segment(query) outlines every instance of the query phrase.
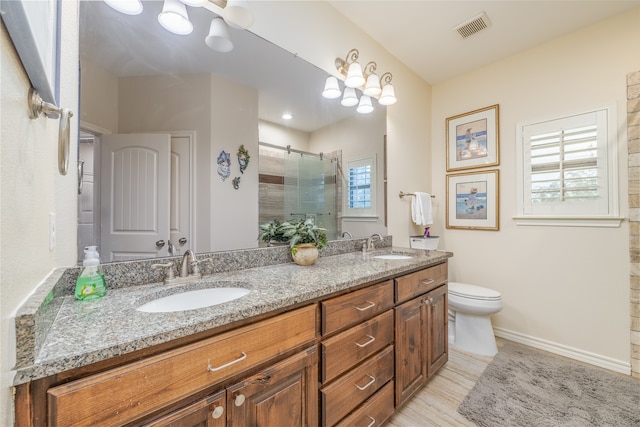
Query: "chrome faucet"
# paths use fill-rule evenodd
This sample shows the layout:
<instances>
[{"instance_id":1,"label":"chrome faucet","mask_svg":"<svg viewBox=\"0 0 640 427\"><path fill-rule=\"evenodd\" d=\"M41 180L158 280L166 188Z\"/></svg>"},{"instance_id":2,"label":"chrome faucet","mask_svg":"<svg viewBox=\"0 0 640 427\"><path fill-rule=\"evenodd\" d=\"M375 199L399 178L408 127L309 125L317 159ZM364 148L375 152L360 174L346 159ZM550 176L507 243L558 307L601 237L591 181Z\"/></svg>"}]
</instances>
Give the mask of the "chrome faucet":
<instances>
[{"instance_id":1,"label":"chrome faucet","mask_svg":"<svg viewBox=\"0 0 640 427\"><path fill-rule=\"evenodd\" d=\"M363 254L375 250L375 247L373 242L374 238L378 237L379 240L382 241L384 240L382 236L380 234L376 233L375 233L365 241L362 242L362 250Z\"/></svg>"},{"instance_id":2,"label":"chrome faucet","mask_svg":"<svg viewBox=\"0 0 640 427\"><path fill-rule=\"evenodd\" d=\"M199 271L198 262L192 250L188 249L184 254L182 258L180 268L179 277L183 278L188 277L197 277L199 280L202 276ZM189 273L189 264L191 267L191 273Z\"/></svg>"},{"instance_id":3,"label":"chrome faucet","mask_svg":"<svg viewBox=\"0 0 640 427\"><path fill-rule=\"evenodd\" d=\"M340 237L344 238L347 237L351 239L353 238L352 234L351 233L347 231L343 231L342 236Z\"/></svg>"}]
</instances>

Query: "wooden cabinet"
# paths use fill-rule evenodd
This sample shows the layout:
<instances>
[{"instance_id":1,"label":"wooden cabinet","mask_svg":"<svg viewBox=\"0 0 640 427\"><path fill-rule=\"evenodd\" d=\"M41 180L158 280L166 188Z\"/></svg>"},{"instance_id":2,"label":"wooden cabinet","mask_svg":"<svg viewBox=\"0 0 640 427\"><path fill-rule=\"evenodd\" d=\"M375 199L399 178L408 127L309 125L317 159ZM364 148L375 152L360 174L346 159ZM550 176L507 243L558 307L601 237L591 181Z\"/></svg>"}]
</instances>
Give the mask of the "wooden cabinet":
<instances>
[{"instance_id":1,"label":"wooden cabinet","mask_svg":"<svg viewBox=\"0 0 640 427\"><path fill-rule=\"evenodd\" d=\"M317 346L292 357L227 388L228 426L253 426L262 427L285 426L313 426L318 424L318 361Z\"/></svg>"},{"instance_id":2,"label":"wooden cabinet","mask_svg":"<svg viewBox=\"0 0 640 427\"><path fill-rule=\"evenodd\" d=\"M393 380L386 385L372 398L335 426L338 427L375 427L382 426L387 419L394 413L394 389Z\"/></svg>"},{"instance_id":3,"label":"wooden cabinet","mask_svg":"<svg viewBox=\"0 0 640 427\"><path fill-rule=\"evenodd\" d=\"M448 333L447 329L448 317L446 275L442 274L443 270L440 265L396 279L396 295L400 295L404 298L413 297L395 308L395 346L396 358L395 381L395 404L397 408L408 400L448 360ZM446 274L446 264L444 264L444 271Z\"/></svg>"},{"instance_id":4,"label":"wooden cabinet","mask_svg":"<svg viewBox=\"0 0 640 427\"><path fill-rule=\"evenodd\" d=\"M316 334L316 305L311 305L192 344L104 372L48 389L48 424L62 426L85 425L113 425L127 423L154 413L196 393L277 357L284 352L314 341Z\"/></svg>"},{"instance_id":5,"label":"wooden cabinet","mask_svg":"<svg viewBox=\"0 0 640 427\"><path fill-rule=\"evenodd\" d=\"M143 427L224 427L226 424L226 391L221 391L211 396L201 400L193 404L148 423L143 423Z\"/></svg>"},{"instance_id":6,"label":"wooden cabinet","mask_svg":"<svg viewBox=\"0 0 640 427\"><path fill-rule=\"evenodd\" d=\"M337 331L342 331L321 341L322 369L321 373L322 387L321 391L322 417L321 425L331 426L350 418L363 407L370 407L370 402L378 398L380 391L394 379L394 321L393 317L394 293L393 281L389 280L320 303L322 310L322 331L325 336ZM391 414L393 411L393 393L391 399ZM361 413L353 419L359 422Z\"/></svg>"}]
</instances>

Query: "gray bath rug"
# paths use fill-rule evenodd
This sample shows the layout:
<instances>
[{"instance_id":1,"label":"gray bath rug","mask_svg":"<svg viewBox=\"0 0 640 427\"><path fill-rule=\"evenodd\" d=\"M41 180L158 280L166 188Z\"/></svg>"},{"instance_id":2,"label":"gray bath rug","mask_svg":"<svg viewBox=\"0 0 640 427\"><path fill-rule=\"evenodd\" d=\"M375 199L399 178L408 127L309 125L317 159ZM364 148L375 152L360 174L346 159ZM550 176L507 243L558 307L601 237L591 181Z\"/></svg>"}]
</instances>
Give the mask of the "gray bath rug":
<instances>
[{"instance_id":1,"label":"gray bath rug","mask_svg":"<svg viewBox=\"0 0 640 427\"><path fill-rule=\"evenodd\" d=\"M520 426L605 427L640 426L640 381L630 377L583 365L564 358L516 344L508 343L503 346L458 408L458 412L479 426L487 427Z\"/></svg>"}]
</instances>

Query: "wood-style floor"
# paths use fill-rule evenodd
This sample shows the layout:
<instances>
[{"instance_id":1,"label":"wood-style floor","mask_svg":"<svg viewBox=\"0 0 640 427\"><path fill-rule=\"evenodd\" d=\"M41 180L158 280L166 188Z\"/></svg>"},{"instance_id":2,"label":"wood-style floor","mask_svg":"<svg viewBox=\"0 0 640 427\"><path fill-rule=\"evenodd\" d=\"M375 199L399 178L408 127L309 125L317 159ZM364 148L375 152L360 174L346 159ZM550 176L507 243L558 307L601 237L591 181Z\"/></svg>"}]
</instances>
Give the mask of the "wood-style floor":
<instances>
[{"instance_id":1,"label":"wood-style floor","mask_svg":"<svg viewBox=\"0 0 640 427\"><path fill-rule=\"evenodd\" d=\"M473 427L477 425L458 414L457 408L467 394L473 387L493 357L481 356L461 351L450 345L449 350L449 360L445 365L425 386L383 426L388 427L396 427L449 426L454 427L467 426ZM500 339L497 346L501 346Z\"/></svg>"}]
</instances>

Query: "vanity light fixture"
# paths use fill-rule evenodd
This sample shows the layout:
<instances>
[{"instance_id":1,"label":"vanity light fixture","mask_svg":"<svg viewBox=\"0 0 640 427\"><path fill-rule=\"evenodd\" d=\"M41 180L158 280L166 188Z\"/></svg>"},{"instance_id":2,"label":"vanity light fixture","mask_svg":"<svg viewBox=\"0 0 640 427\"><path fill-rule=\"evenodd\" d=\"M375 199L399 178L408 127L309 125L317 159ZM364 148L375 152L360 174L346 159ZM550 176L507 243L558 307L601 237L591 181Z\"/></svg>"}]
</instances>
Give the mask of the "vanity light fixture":
<instances>
[{"instance_id":1,"label":"vanity light fixture","mask_svg":"<svg viewBox=\"0 0 640 427\"><path fill-rule=\"evenodd\" d=\"M247 29L253 25L254 17L249 9L245 0L164 0L162 12L158 16L158 21L166 30L179 35L187 35L193 32L193 25L189 19L186 6L193 7L203 7L213 13L214 17L211 22L209 32L204 41L207 46L218 52L229 52L234 48L229 36L228 26L240 29ZM119 12L131 15L141 14L143 6L140 0L104 0L106 4Z\"/></svg>"},{"instance_id":2,"label":"vanity light fixture","mask_svg":"<svg viewBox=\"0 0 640 427\"><path fill-rule=\"evenodd\" d=\"M233 44L230 39L226 22L220 17L216 16L211 21L209 33L205 40L206 45L211 49L215 51L225 53L231 51L233 48Z\"/></svg>"},{"instance_id":3,"label":"vanity light fixture","mask_svg":"<svg viewBox=\"0 0 640 427\"><path fill-rule=\"evenodd\" d=\"M396 102L395 91L391 83L392 78L392 74L388 72L383 74L380 79L377 74L377 64L372 61L366 64L363 70L358 62L359 54L358 49L351 49L348 53L345 59L340 58L336 58L335 65L338 72L345 77L344 83L345 87L342 94L341 105L349 107L358 105L357 111L362 114L368 114L374 110L371 98L377 98L380 105L391 105ZM334 76L329 76L326 81L322 96L328 99L338 98L340 95L340 90L337 78ZM361 91L364 94L358 99L356 89Z\"/></svg>"},{"instance_id":4,"label":"vanity light fixture","mask_svg":"<svg viewBox=\"0 0 640 427\"><path fill-rule=\"evenodd\" d=\"M105 0L105 3L111 7L119 12L130 15L137 15L141 13L143 9L142 4L140 0Z\"/></svg>"},{"instance_id":5,"label":"vanity light fixture","mask_svg":"<svg viewBox=\"0 0 640 427\"><path fill-rule=\"evenodd\" d=\"M162 11L158 16L159 23L167 30L175 34L182 35L190 34L193 30L193 25L189 20L185 4L178 0L164 0L164 3Z\"/></svg>"}]
</instances>

